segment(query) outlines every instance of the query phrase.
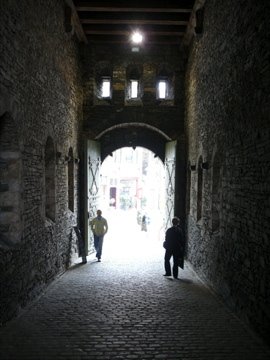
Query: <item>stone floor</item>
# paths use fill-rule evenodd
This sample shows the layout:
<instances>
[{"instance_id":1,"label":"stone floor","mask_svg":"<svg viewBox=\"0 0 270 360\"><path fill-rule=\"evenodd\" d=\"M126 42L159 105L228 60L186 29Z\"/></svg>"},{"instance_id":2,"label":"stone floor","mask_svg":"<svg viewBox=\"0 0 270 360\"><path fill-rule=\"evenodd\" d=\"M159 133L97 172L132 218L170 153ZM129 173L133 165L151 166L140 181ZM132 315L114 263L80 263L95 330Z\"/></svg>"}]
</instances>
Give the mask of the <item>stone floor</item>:
<instances>
[{"instance_id":1,"label":"stone floor","mask_svg":"<svg viewBox=\"0 0 270 360\"><path fill-rule=\"evenodd\" d=\"M128 237L117 236L117 240L108 234L105 239L102 262L97 262L93 255L88 258L88 263L84 265L78 263L52 284L43 295L0 331L0 359L52 360L75 360L92 359L97 360L116 359L130 360L134 359L197 360L270 360L270 350L216 299L196 276L187 263L184 270L180 270L179 280L164 277L162 241L152 237L147 233L142 233L137 229L131 227Z\"/></svg>"}]
</instances>

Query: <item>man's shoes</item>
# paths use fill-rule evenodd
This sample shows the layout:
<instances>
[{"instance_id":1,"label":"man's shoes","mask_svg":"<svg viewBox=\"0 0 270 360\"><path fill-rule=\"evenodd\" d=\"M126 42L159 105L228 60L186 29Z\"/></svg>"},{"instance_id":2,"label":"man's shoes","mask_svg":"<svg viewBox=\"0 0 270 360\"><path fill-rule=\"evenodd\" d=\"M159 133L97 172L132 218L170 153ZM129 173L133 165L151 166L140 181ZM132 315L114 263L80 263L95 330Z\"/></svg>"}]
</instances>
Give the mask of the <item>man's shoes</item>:
<instances>
[{"instance_id":1,"label":"man's shoes","mask_svg":"<svg viewBox=\"0 0 270 360\"><path fill-rule=\"evenodd\" d=\"M101 260L102 259L98 258L98 262L101 262Z\"/></svg>"},{"instance_id":2,"label":"man's shoes","mask_svg":"<svg viewBox=\"0 0 270 360\"><path fill-rule=\"evenodd\" d=\"M172 275L168 274L163 274L165 275L162 275L168 277Z\"/></svg>"},{"instance_id":3,"label":"man's shoes","mask_svg":"<svg viewBox=\"0 0 270 360\"><path fill-rule=\"evenodd\" d=\"M174 276L174 279L180 279L176 276Z\"/></svg>"}]
</instances>

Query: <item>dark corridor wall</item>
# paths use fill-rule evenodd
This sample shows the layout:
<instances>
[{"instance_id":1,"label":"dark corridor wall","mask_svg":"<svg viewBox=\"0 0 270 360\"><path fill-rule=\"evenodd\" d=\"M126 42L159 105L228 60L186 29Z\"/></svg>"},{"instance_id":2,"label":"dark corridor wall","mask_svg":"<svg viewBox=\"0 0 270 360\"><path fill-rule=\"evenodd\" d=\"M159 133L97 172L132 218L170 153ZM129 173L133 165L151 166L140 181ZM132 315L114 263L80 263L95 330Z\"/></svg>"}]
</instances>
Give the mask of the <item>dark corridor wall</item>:
<instances>
[{"instance_id":1,"label":"dark corridor wall","mask_svg":"<svg viewBox=\"0 0 270 360\"><path fill-rule=\"evenodd\" d=\"M188 212L188 257L199 274L210 283L215 290L235 312L266 339L270 329L270 269L270 145L269 92L270 70L269 25L270 1L261 1L207 0L205 8L204 30L202 35L196 36L190 51L186 82L186 131L188 139L188 159L190 164L187 189L190 202L187 206ZM203 162L203 169L199 168Z\"/></svg>"},{"instance_id":2,"label":"dark corridor wall","mask_svg":"<svg viewBox=\"0 0 270 360\"><path fill-rule=\"evenodd\" d=\"M70 262L76 243L73 227L77 222L78 196L77 177L78 169L76 163L69 163L78 156L78 139L82 109L82 89L76 41L70 34L65 33L64 22L64 2L60 0L36 1L9 1L0 1L0 29L1 39L0 62L0 223L0 292L1 296L0 323L4 322L14 316L19 309L40 293L55 276L66 269ZM74 189L74 203L68 201L68 182L72 188L72 181Z\"/></svg>"}]
</instances>

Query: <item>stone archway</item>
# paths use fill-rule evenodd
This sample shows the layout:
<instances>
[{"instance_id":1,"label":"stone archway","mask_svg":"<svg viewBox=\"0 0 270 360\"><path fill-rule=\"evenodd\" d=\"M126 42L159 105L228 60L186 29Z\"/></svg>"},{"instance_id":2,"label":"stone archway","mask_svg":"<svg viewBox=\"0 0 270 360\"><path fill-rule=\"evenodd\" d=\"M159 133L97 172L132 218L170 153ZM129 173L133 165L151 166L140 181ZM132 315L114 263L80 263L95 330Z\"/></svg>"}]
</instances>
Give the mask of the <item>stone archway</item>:
<instances>
[{"instance_id":1,"label":"stone archway","mask_svg":"<svg viewBox=\"0 0 270 360\"><path fill-rule=\"evenodd\" d=\"M101 164L107 156L112 154L114 151L124 147L131 147L135 149L137 147L142 147L151 151L164 163L166 182L165 188L166 196L166 214L165 225L166 227L170 226L172 217L176 215L183 219L184 213L184 198L183 191L178 184L176 193L176 181L180 184L184 181L179 178L185 176L185 173L182 168L176 166L177 158L182 164L184 155L182 154L183 150L183 143L180 147L181 156L179 156L177 141L172 141L170 137L161 130L148 124L134 122L132 123L124 123L115 125L103 130L96 135L95 140L99 143ZM181 204L176 204L176 201L181 202Z\"/></svg>"},{"instance_id":2,"label":"stone archway","mask_svg":"<svg viewBox=\"0 0 270 360\"><path fill-rule=\"evenodd\" d=\"M164 162L165 158L165 143L171 140L165 133L154 127L146 124L138 123L125 123L123 124L119 124L107 129L96 136L96 140L100 141L101 147L101 158L102 160L114 151L122 147L135 147L139 146L144 147L150 150Z\"/></svg>"}]
</instances>

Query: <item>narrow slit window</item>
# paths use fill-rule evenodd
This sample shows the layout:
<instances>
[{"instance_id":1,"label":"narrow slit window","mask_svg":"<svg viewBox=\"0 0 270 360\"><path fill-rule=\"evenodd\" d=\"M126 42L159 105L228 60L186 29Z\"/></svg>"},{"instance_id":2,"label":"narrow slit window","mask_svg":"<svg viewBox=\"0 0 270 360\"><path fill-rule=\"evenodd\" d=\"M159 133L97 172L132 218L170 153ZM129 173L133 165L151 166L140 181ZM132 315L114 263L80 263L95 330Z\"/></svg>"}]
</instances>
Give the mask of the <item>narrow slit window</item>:
<instances>
[{"instance_id":1,"label":"narrow slit window","mask_svg":"<svg viewBox=\"0 0 270 360\"><path fill-rule=\"evenodd\" d=\"M138 81L136 80L131 80L131 98L133 98L133 99L138 97Z\"/></svg>"},{"instance_id":2,"label":"narrow slit window","mask_svg":"<svg viewBox=\"0 0 270 360\"><path fill-rule=\"evenodd\" d=\"M161 99L165 99L167 94L167 81L163 80L161 81L159 81L158 86L158 98Z\"/></svg>"},{"instance_id":3,"label":"narrow slit window","mask_svg":"<svg viewBox=\"0 0 270 360\"><path fill-rule=\"evenodd\" d=\"M101 90L102 96L103 98L110 97L110 86L111 84L110 79L103 79L102 82L102 86Z\"/></svg>"}]
</instances>

